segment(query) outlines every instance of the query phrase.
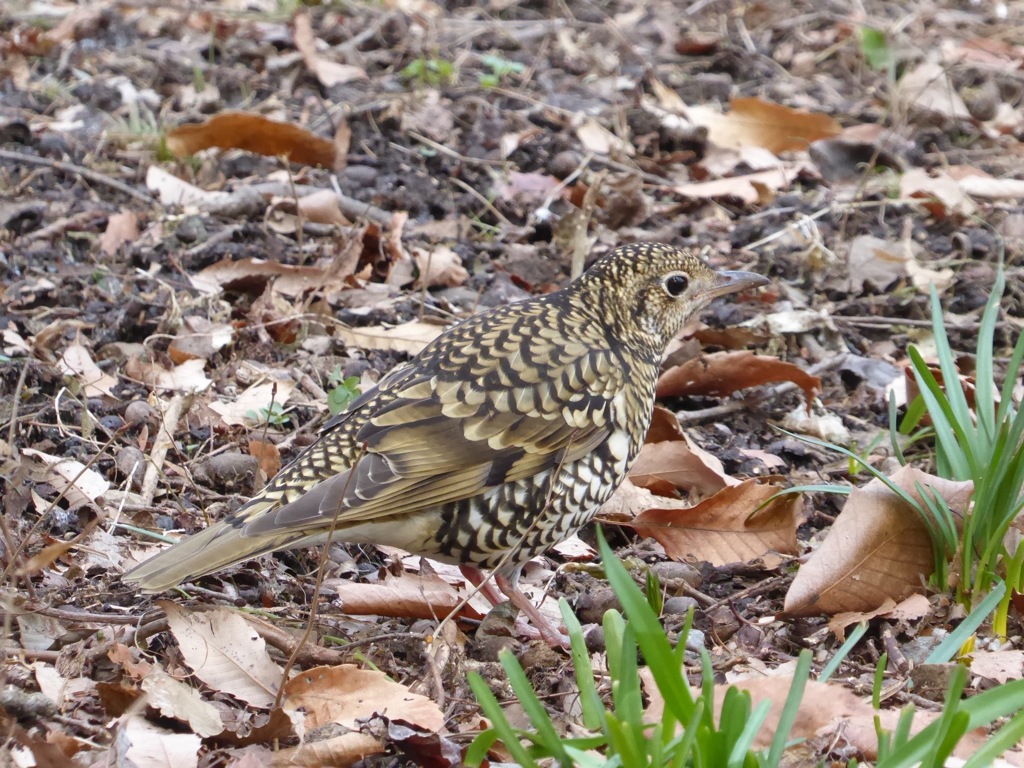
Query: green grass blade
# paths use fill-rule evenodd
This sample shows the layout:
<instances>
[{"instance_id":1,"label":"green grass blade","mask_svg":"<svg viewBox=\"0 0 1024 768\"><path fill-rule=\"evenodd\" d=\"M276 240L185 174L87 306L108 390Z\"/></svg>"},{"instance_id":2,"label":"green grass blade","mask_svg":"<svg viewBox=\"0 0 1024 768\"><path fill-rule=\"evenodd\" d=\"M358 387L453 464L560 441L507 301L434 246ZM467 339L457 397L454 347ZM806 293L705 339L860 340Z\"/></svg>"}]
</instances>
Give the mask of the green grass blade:
<instances>
[{"instance_id":1,"label":"green grass blade","mask_svg":"<svg viewBox=\"0 0 1024 768\"><path fill-rule=\"evenodd\" d=\"M570 638L572 663L579 692L584 726L592 731L603 728L604 706L596 688L590 657L587 651L581 625L565 598L559 598L559 606L561 614Z\"/></svg>"},{"instance_id":2,"label":"green grass blade","mask_svg":"<svg viewBox=\"0 0 1024 768\"><path fill-rule=\"evenodd\" d=\"M1012 719L1005 724L994 734L987 739L985 744L966 761L963 768L982 768L991 764L1005 752L1014 747L1024 736L1024 711L1019 711Z\"/></svg>"},{"instance_id":3,"label":"green grass blade","mask_svg":"<svg viewBox=\"0 0 1024 768\"><path fill-rule=\"evenodd\" d=\"M506 648L500 651L499 660L507 675L512 689L516 693L523 708L536 732L535 742L542 745L546 751L564 764L568 763L568 757L564 750L561 736L557 733L546 709L537 696L522 667L512 652Z\"/></svg>"},{"instance_id":4,"label":"green grass blade","mask_svg":"<svg viewBox=\"0 0 1024 768\"><path fill-rule=\"evenodd\" d=\"M728 768L742 768L745 764L752 746L770 711L771 701L763 700L747 715L740 732L732 742L732 746L727 763ZM776 764L769 761L769 765Z\"/></svg>"},{"instance_id":5,"label":"green grass blade","mask_svg":"<svg viewBox=\"0 0 1024 768\"><path fill-rule=\"evenodd\" d=\"M598 532L598 543L608 580L634 628L636 640L642 651L658 687L664 697L666 706L672 708L673 715L681 722L689 722L693 708L693 702L687 682L658 618L650 608L643 594L611 550L599 527Z\"/></svg>"},{"instance_id":6,"label":"green grass blade","mask_svg":"<svg viewBox=\"0 0 1024 768\"><path fill-rule=\"evenodd\" d=\"M851 631L848 637L843 644L824 667L818 677L818 682L825 683L839 667L853 648L866 633L869 626L867 622L862 621Z\"/></svg>"},{"instance_id":7,"label":"green grass blade","mask_svg":"<svg viewBox=\"0 0 1024 768\"><path fill-rule=\"evenodd\" d=\"M920 392L932 421L936 436L936 447L949 466L949 473L956 479L963 480L974 479L978 468L974 465L970 451L973 442L963 425L971 423L969 413L966 422L957 416L948 397L949 387L944 390L938 383L917 348L911 345L908 352L919 387ZM951 389L963 395L958 383Z\"/></svg>"},{"instance_id":8,"label":"green grass blade","mask_svg":"<svg viewBox=\"0 0 1024 768\"><path fill-rule=\"evenodd\" d=\"M996 607L1006 591L1006 584L1000 581L995 584L990 592L981 603L974 607L970 614L937 646L927 658L925 664L938 664L945 663L953 659L966 642Z\"/></svg>"},{"instance_id":9,"label":"green grass blade","mask_svg":"<svg viewBox=\"0 0 1024 768\"><path fill-rule=\"evenodd\" d=\"M470 672L467 677L470 686L479 703L484 714L491 722L492 728L518 764L526 768L532 768L537 765L526 749L520 742L518 737L493 694L480 675L475 672ZM467 757L467 764L475 765L480 763L469 763Z\"/></svg>"},{"instance_id":10,"label":"green grass blade","mask_svg":"<svg viewBox=\"0 0 1024 768\"><path fill-rule=\"evenodd\" d=\"M977 337L976 366L975 409L979 428L982 433L982 439L989 443L994 439L996 431L995 386L994 379L993 348L995 330L999 315L1001 301L1005 287L1005 274L1001 265L997 271L994 283L982 315Z\"/></svg>"},{"instance_id":11,"label":"green grass blade","mask_svg":"<svg viewBox=\"0 0 1024 768\"><path fill-rule=\"evenodd\" d=\"M769 765L776 765L780 763L791 731L796 719L810 673L812 659L810 650L804 649L800 653L792 681L771 746L767 760Z\"/></svg>"}]
</instances>

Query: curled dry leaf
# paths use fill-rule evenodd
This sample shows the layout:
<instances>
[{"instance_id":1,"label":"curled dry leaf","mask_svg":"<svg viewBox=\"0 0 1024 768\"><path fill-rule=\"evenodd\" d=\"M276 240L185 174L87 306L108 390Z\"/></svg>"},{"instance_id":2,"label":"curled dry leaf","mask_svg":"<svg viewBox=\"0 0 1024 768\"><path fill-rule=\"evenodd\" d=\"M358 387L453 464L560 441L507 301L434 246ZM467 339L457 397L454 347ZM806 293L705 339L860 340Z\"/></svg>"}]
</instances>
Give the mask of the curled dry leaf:
<instances>
[{"instance_id":1,"label":"curled dry leaf","mask_svg":"<svg viewBox=\"0 0 1024 768\"><path fill-rule=\"evenodd\" d=\"M338 255L323 266L295 266L254 258L234 260L226 259L211 265L190 278L193 287L205 293L214 294L224 287L254 295L262 294L268 282L273 278L273 292L290 297L298 297L313 291L326 294L344 290L347 286L346 279L352 275L356 265L347 253Z\"/></svg>"},{"instance_id":2,"label":"curled dry leaf","mask_svg":"<svg viewBox=\"0 0 1024 768\"><path fill-rule=\"evenodd\" d=\"M914 510L878 479L873 479L862 488L854 489L821 545L799 570L787 594L784 609L787 614L800 616L874 610L889 598L899 601L921 590L934 566L931 541L925 524ZM973 483L947 480L910 467L901 467L890 479L913 497L920 500L917 484L931 489L942 497L959 521L973 491Z\"/></svg>"},{"instance_id":3,"label":"curled dry leaf","mask_svg":"<svg viewBox=\"0 0 1024 768\"><path fill-rule=\"evenodd\" d=\"M466 595L433 573L422 572L418 574L407 573L397 576L387 574L382 582L374 584L357 583L347 579L330 579L325 582L325 587L336 593L347 615L373 615L425 619L441 618L454 610ZM483 614L471 602L461 610L460 616L478 620L483 618Z\"/></svg>"},{"instance_id":4,"label":"curled dry leaf","mask_svg":"<svg viewBox=\"0 0 1024 768\"><path fill-rule=\"evenodd\" d=\"M712 494L729 485L739 484L738 480L726 474L722 462L716 457L700 448L684 434L678 439L644 443L629 476L630 480L636 485L662 495L671 495L678 489L697 493L703 496Z\"/></svg>"},{"instance_id":5,"label":"curled dry leaf","mask_svg":"<svg viewBox=\"0 0 1024 768\"><path fill-rule=\"evenodd\" d=\"M770 552L797 554L796 530L802 502L794 495L783 496L761 506L780 489L776 486L758 484L754 479L729 487L694 506L685 508L671 500L634 493L634 519L623 522L642 535L654 538L665 548L667 554L675 560L695 560L720 565L755 560ZM640 511L639 504L651 504Z\"/></svg>"},{"instance_id":6,"label":"curled dry leaf","mask_svg":"<svg viewBox=\"0 0 1024 768\"><path fill-rule=\"evenodd\" d=\"M791 381L802 389L807 401L811 402L821 390L820 378L812 375L795 365L772 357L756 355L752 352L744 350L719 352L692 359L663 373L658 381L657 394L658 398L699 395L725 396L742 389L764 384Z\"/></svg>"},{"instance_id":7,"label":"curled dry leaf","mask_svg":"<svg viewBox=\"0 0 1024 768\"><path fill-rule=\"evenodd\" d=\"M273 766L347 766L384 750L384 746L371 736L353 730L373 716L385 715L391 721L398 720L425 732L436 733L444 726L444 715L435 703L425 696L412 693L407 687L391 681L384 673L347 664L333 667L317 667L298 674L285 685L286 707L305 710L307 727L315 729L334 724L354 731L342 735L276 752Z\"/></svg>"},{"instance_id":8,"label":"curled dry leaf","mask_svg":"<svg viewBox=\"0 0 1024 768\"><path fill-rule=\"evenodd\" d=\"M334 169L347 158L339 154L337 144L296 125L275 121L253 113L227 111L214 116L203 123L179 126L167 133L167 148L177 157L187 157L207 148L239 149L270 157L286 157L291 162L303 165L318 165Z\"/></svg>"},{"instance_id":9,"label":"curled dry leaf","mask_svg":"<svg viewBox=\"0 0 1024 768\"><path fill-rule=\"evenodd\" d=\"M72 504L80 504L86 502L94 502L110 489L110 484L97 472L78 461L49 454L30 448L26 448L21 451L24 456L36 458L46 465L45 480L67 495Z\"/></svg>"},{"instance_id":10,"label":"curled dry leaf","mask_svg":"<svg viewBox=\"0 0 1024 768\"><path fill-rule=\"evenodd\" d=\"M451 249L445 246L438 246L429 251L418 248L412 248L412 255L418 269L418 276L412 288L433 287L453 287L461 285L469 278L469 273L463 266L461 257Z\"/></svg>"},{"instance_id":11,"label":"curled dry leaf","mask_svg":"<svg viewBox=\"0 0 1024 768\"><path fill-rule=\"evenodd\" d=\"M171 677L160 668L153 668L141 682L142 690L147 694L147 704L160 711L163 716L187 723L194 733L205 738L218 734L225 729L218 710L212 704L203 700L198 691Z\"/></svg>"}]
</instances>

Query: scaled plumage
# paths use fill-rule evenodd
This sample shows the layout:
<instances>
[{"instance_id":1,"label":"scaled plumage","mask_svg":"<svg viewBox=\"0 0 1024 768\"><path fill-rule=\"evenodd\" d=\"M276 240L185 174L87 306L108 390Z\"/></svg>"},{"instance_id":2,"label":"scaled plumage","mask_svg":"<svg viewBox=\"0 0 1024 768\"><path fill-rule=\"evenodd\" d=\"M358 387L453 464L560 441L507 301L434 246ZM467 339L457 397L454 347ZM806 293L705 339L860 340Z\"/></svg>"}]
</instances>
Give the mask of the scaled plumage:
<instances>
[{"instance_id":1,"label":"scaled plumage","mask_svg":"<svg viewBox=\"0 0 1024 768\"><path fill-rule=\"evenodd\" d=\"M421 555L466 566L497 569L498 582L519 606L515 585L522 563L572 534L591 518L625 477L639 451L650 422L660 361L667 345L689 317L715 297L766 283L764 277L744 272L714 272L688 251L665 245L637 244L616 248L565 289L477 314L447 330L411 361L394 369L323 428L319 439L285 468L253 499L221 521L147 560L123 577L146 591L158 591L264 553L323 542L329 533L335 540L396 546Z\"/></svg>"}]
</instances>

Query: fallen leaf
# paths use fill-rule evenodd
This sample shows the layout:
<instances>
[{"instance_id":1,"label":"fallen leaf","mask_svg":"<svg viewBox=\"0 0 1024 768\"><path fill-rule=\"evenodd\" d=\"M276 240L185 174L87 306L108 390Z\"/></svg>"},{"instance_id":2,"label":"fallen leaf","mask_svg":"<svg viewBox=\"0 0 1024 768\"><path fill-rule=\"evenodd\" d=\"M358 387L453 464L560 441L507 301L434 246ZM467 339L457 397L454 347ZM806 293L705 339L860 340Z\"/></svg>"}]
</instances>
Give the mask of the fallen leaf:
<instances>
[{"instance_id":1,"label":"fallen leaf","mask_svg":"<svg viewBox=\"0 0 1024 768\"><path fill-rule=\"evenodd\" d=\"M142 689L147 695L147 704L156 709L165 717L175 719L187 724L196 735L206 738L224 731L224 725L217 708L203 699L198 691L171 677L160 668L152 668L141 682Z\"/></svg>"},{"instance_id":2,"label":"fallen leaf","mask_svg":"<svg viewBox=\"0 0 1024 768\"><path fill-rule=\"evenodd\" d=\"M325 581L325 588L335 592L347 615L380 615L392 617L427 619L443 618L456 608L466 595L433 573L422 572L418 574L404 573L399 576L387 574L382 582L373 584L357 583L347 579L329 579ZM471 603L462 609L459 616L479 620L484 616Z\"/></svg>"},{"instance_id":3,"label":"fallen leaf","mask_svg":"<svg viewBox=\"0 0 1024 768\"><path fill-rule=\"evenodd\" d=\"M333 169L346 158L339 156L335 142L318 136L299 126L272 120L253 113L225 111L199 124L182 125L167 132L167 148L177 157L187 157L207 148L239 149L270 157L285 157L291 162L303 165L318 165Z\"/></svg>"},{"instance_id":4,"label":"fallen leaf","mask_svg":"<svg viewBox=\"0 0 1024 768\"><path fill-rule=\"evenodd\" d=\"M971 654L970 669L972 674L1003 684L1010 680L1018 680L1024 677L1024 650L1003 650L1001 651L975 651Z\"/></svg>"},{"instance_id":5,"label":"fallen leaf","mask_svg":"<svg viewBox=\"0 0 1024 768\"><path fill-rule=\"evenodd\" d=\"M772 193L788 187L801 172L802 168L787 166L771 170L719 179L681 184L674 187L675 192L684 197L698 199L735 198L746 204L765 203L772 201Z\"/></svg>"},{"instance_id":6,"label":"fallen leaf","mask_svg":"<svg viewBox=\"0 0 1024 768\"><path fill-rule=\"evenodd\" d=\"M266 649L266 643L239 613L226 609L194 612L167 600L161 600L157 603L165 612L170 630L177 641L184 661L199 679L215 690L227 693L254 707L268 708L273 704L277 689L282 681L282 670L271 658Z\"/></svg>"},{"instance_id":7,"label":"fallen leaf","mask_svg":"<svg viewBox=\"0 0 1024 768\"><path fill-rule=\"evenodd\" d=\"M329 87L354 81L368 79L367 73L361 67L339 63L323 59L317 52L316 40L312 28L311 18L308 12L303 11L296 14L293 18L295 46L302 56L305 63L309 69L325 87Z\"/></svg>"},{"instance_id":8,"label":"fallen leaf","mask_svg":"<svg viewBox=\"0 0 1024 768\"><path fill-rule=\"evenodd\" d=\"M937 119L971 120L969 111L950 80L947 68L935 61L926 61L904 74L897 83L895 91L896 102L901 112L908 112L919 120L932 121Z\"/></svg>"},{"instance_id":9,"label":"fallen leaf","mask_svg":"<svg viewBox=\"0 0 1024 768\"><path fill-rule=\"evenodd\" d=\"M123 211L109 216L106 228L100 238L99 243L101 251L108 256L114 256L122 246L135 241L139 237L138 215L131 211Z\"/></svg>"},{"instance_id":10,"label":"fallen leaf","mask_svg":"<svg viewBox=\"0 0 1024 768\"><path fill-rule=\"evenodd\" d=\"M726 396L738 390L770 383L792 381L801 388L808 402L812 401L821 390L820 378L806 372L798 366L773 357L756 355L749 350L719 352L697 357L665 372L658 379L657 398L699 395Z\"/></svg>"},{"instance_id":11,"label":"fallen leaf","mask_svg":"<svg viewBox=\"0 0 1024 768\"><path fill-rule=\"evenodd\" d=\"M633 156L636 151L632 144L626 142L601 125L594 117L586 116L579 119L575 127L576 134L584 148L589 152L599 155L608 155L613 153L621 155Z\"/></svg>"},{"instance_id":12,"label":"fallen leaf","mask_svg":"<svg viewBox=\"0 0 1024 768\"><path fill-rule=\"evenodd\" d=\"M873 479L863 487L853 490L822 543L798 572L786 596L784 610L789 615L798 616L872 611L890 598L897 601L921 591L934 566L932 546L926 526L916 512L878 479ZM951 481L925 473L911 467L901 467L890 479L914 498L920 498L917 483L938 493L960 520L973 489L973 483Z\"/></svg>"},{"instance_id":13,"label":"fallen leaf","mask_svg":"<svg viewBox=\"0 0 1024 768\"><path fill-rule=\"evenodd\" d=\"M197 768L199 760L199 752L202 742L199 735L173 732L153 725L138 714L129 714L120 726L125 741L118 748L123 750L124 765L145 766L149 768Z\"/></svg>"},{"instance_id":14,"label":"fallen leaf","mask_svg":"<svg viewBox=\"0 0 1024 768\"><path fill-rule=\"evenodd\" d=\"M662 507L655 506L641 512L631 521L625 522L642 535L652 537L664 547L667 555L676 560L695 560L716 565L753 561L770 552L793 554L798 552L796 533L801 504L799 498L793 495L782 496L761 506L781 488L776 486L759 484L754 480L748 480L738 485L728 487L690 508Z\"/></svg>"},{"instance_id":15,"label":"fallen leaf","mask_svg":"<svg viewBox=\"0 0 1024 768\"><path fill-rule=\"evenodd\" d=\"M132 356L125 365L125 374L130 377L148 385L156 391L172 391L190 393L203 391L211 386L212 382L204 373L206 361L201 359L187 360L181 364L169 369L159 363L143 361L137 356Z\"/></svg>"},{"instance_id":16,"label":"fallen leaf","mask_svg":"<svg viewBox=\"0 0 1024 768\"><path fill-rule=\"evenodd\" d=\"M697 446L687 436L683 435L680 439L644 443L628 478L637 486L648 489L661 495L670 495L677 489L697 493L703 496L712 494L729 485L739 484L738 480L727 475L720 460Z\"/></svg>"},{"instance_id":17,"label":"fallen leaf","mask_svg":"<svg viewBox=\"0 0 1024 768\"><path fill-rule=\"evenodd\" d=\"M293 298L315 292L328 294L344 290L348 287L346 279L354 273L356 262L347 252L339 254L321 266L301 266L282 264L257 258L225 259L205 268L189 278L193 287L205 293L214 294L223 289L243 291L252 295L259 295L263 293L268 282L273 280L273 292Z\"/></svg>"},{"instance_id":18,"label":"fallen leaf","mask_svg":"<svg viewBox=\"0 0 1024 768\"><path fill-rule=\"evenodd\" d=\"M233 342L235 330L230 323L215 323L201 316L190 316L184 319L183 327L169 345L168 356L177 366L189 360L207 360L224 347Z\"/></svg>"},{"instance_id":19,"label":"fallen leaf","mask_svg":"<svg viewBox=\"0 0 1024 768\"><path fill-rule=\"evenodd\" d=\"M274 380L251 385L232 402L215 401L208 404L211 410L220 415L225 424L233 426L244 426L251 425L253 420L251 414L262 416L262 409L269 409L275 404L285 405L295 387L295 383L285 380Z\"/></svg>"},{"instance_id":20,"label":"fallen leaf","mask_svg":"<svg viewBox=\"0 0 1024 768\"><path fill-rule=\"evenodd\" d=\"M112 390L118 383L117 378L102 371L93 360L88 350L80 344L72 344L65 349L58 361L62 374L75 376L81 384L86 397L97 397L103 395L114 397Z\"/></svg>"},{"instance_id":21,"label":"fallen leaf","mask_svg":"<svg viewBox=\"0 0 1024 768\"><path fill-rule=\"evenodd\" d=\"M102 475L78 461L48 454L33 448L22 448L22 455L38 459L46 465L47 469L45 480L67 495L69 491L75 491L79 496L71 495L69 500L74 504L84 501L94 502L110 489L110 484Z\"/></svg>"},{"instance_id":22,"label":"fallen leaf","mask_svg":"<svg viewBox=\"0 0 1024 768\"><path fill-rule=\"evenodd\" d=\"M436 338L445 330L445 326L414 320L394 326L368 326L356 328L335 328L335 336L348 347L386 351L404 352L410 355L418 354L425 346Z\"/></svg>"},{"instance_id":23,"label":"fallen leaf","mask_svg":"<svg viewBox=\"0 0 1024 768\"><path fill-rule=\"evenodd\" d=\"M691 122L707 127L709 140L720 147L739 148L746 146L762 147L776 154L784 152L806 150L811 142L840 135L842 128L839 123L829 116L794 109L755 98L734 98L731 103L730 111L723 114L715 108L707 106L697 106L689 108L686 113Z\"/></svg>"}]
</instances>

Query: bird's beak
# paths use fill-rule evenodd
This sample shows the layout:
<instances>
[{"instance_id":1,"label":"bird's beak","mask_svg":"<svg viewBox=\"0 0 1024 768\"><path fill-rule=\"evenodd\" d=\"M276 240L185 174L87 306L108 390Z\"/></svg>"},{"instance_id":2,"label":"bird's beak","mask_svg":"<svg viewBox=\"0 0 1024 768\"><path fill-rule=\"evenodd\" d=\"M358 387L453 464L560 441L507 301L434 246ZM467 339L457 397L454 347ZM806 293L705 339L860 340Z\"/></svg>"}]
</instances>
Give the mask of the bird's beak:
<instances>
[{"instance_id":1,"label":"bird's beak","mask_svg":"<svg viewBox=\"0 0 1024 768\"><path fill-rule=\"evenodd\" d=\"M721 271L716 273L716 284L702 293L702 298L710 299L766 285L770 282L766 277L755 273L742 271Z\"/></svg>"}]
</instances>

